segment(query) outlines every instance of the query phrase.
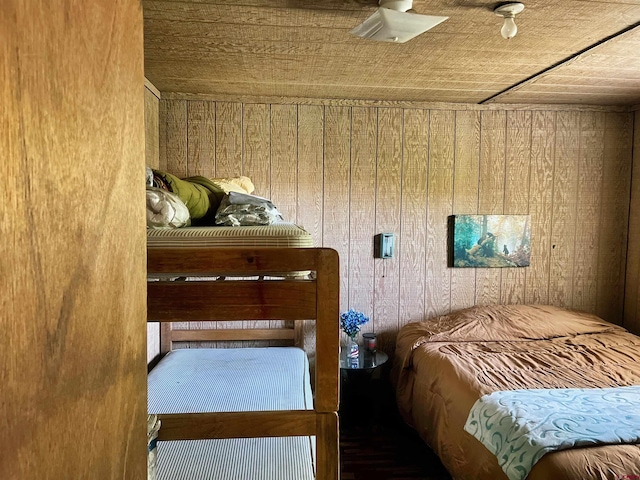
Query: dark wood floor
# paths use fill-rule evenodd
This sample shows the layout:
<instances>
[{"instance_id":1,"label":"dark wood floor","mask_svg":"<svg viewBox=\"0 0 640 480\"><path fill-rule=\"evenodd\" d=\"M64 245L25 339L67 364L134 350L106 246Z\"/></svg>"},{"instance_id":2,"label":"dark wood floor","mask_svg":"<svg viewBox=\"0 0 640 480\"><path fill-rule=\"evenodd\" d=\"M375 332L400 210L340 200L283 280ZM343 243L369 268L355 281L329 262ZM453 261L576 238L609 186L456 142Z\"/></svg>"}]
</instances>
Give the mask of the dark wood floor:
<instances>
[{"instance_id":1,"label":"dark wood floor","mask_svg":"<svg viewBox=\"0 0 640 480\"><path fill-rule=\"evenodd\" d=\"M439 459L414 431L406 425L399 414L389 376L390 365L385 364L382 368L366 370L341 370L340 434L341 480L452 480Z\"/></svg>"},{"instance_id":2,"label":"dark wood floor","mask_svg":"<svg viewBox=\"0 0 640 480\"><path fill-rule=\"evenodd\" d=\"M341 458L341 480L388 480L412 479L433 480L451 480L451 478L437 457L415 432L407 427L398 419L394 415L392 419L382 420L374 426L351 426L341 428L340 450Z\"/></svg>"}]
</instances>

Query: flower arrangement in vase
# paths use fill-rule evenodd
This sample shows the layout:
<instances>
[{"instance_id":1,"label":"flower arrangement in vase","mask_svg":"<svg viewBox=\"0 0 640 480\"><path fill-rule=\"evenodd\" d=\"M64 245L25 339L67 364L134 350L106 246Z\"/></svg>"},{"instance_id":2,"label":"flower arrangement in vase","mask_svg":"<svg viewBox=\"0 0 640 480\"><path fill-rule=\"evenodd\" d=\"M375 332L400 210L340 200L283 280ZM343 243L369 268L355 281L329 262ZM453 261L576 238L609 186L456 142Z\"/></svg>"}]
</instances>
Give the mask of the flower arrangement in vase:
<instances>
[{"instance_id":1,"label":"flower arrangement in vase","mask_svg":"<svg viewBox=\"0 0 640 480\"><path fill-rule=\"evenodd\" d=\"M350 340L348 347L347 356L353 358L359 357L359 348L356 337L359 332L362 325L366 324L369 320L369 318L361 312L350 309L349 311L345 312L340 315L340 324L341 328Z\"/></svg>"}]
</instances>

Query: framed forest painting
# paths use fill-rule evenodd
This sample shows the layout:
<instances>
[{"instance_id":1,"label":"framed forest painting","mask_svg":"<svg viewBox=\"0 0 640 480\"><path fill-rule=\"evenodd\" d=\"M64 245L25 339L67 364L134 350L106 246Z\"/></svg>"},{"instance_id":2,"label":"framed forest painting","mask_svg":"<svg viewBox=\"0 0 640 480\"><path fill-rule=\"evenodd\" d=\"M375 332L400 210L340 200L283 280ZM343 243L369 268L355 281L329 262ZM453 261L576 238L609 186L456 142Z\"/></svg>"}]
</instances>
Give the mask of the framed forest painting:
<instances>
[{"instance_id":1,"label":"framed forest painting","mask_svg":"<svg viewBox=\"0 0 640 480\"><path fill-rule=\"evenodd\" d=\"M453 254L452 267L501 268L508 267L525 267L530 265L530 215L454 215L453 220Z\"/></svg>"}]
</instances>

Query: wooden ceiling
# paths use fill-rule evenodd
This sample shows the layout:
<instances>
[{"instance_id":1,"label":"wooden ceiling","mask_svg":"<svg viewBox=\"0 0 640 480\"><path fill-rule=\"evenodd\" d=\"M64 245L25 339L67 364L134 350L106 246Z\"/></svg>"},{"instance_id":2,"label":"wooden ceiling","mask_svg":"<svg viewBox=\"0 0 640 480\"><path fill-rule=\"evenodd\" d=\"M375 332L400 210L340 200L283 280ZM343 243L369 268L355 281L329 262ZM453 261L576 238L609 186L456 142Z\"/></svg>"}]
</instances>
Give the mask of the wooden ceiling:
<instances>
[{"instance_id":1,"label":"wooden ceiling","mask_svg":"<svg viewBox=\"0 0 640 480\"><path fill-rule=\"evenodd\" d=\"M483 0L414 0L414 9L421 14L450 16L446 22L404 44L381 43L352 36L349 31L373 13L377 7L377 0L143 0L145 27L145 74L160 91L229 96L286 97L391 101L484 103L548 103L607 105L634 105L640 102L640 0L599 1L595 0L525 0L525 10L516 19L519 29L516 38L504 40L499 33L503 20L492 12L497 3Z\"/></svg>"}]
</instances>

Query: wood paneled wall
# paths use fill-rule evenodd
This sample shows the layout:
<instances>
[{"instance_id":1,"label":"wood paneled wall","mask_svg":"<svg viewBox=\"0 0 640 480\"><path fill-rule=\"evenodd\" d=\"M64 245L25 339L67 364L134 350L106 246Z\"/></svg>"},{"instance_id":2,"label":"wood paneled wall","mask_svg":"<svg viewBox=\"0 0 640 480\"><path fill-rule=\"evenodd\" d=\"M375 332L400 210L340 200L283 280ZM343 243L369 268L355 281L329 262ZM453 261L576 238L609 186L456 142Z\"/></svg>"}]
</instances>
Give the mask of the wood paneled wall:
<instances>
[{"instance_id":1,"label":"wood paneled wall","mask_svg":"<svg viewBox=\"0 0 640 480\"><path fill-rule=\"evenodd\" d=\"M146 165L156 169L160 168L159 159L159 103L160 95L156 88L145 78L144 100L145 146L145 153ZM157 357L160 353L159 323L156 322L147 324L147 362L149 363Z\"/></svg>"},{"instance_id":2,"label":"wood paneled wall","mask_svg":"<svg viewBox=\"0 0 640 480\"><path fill-rule=\"evenodd\" d=\"M633 116L628 113L600 111L467 109L426 109L341 106L338 102L321 105L256 104L174 99L162 101L161 147L168 171L180 175L248 175L255 181L256 194L271 198L287 219L298 223L312 233L316 245L335 248L341 258L341 309L356 308L373 318L366 330L376 330L383 348L391 350L400 325L477 304L502 303L547 303L594 312L615 323L622 322L632 152ZM532 214L532 267L520 269L453 269L447 267L447 219L451 214ZM396 234L396 257L387 260L373 259L373 236L383 231Z\"/></svg>"},{"instance_id":3,"label":"wood paneled wall","mask_svg":"<svg viewBox=\"0 0 640 480\"><path fill-rule=\"evenodd\" d=\"M0 479L138 479L146 478L146 375L144 345L146 310L143 162L144 158L142 11L137 0L84 2L70 1L3 0L0 8L0 137L2 188L0 192L0 291L1 319L0 352Z\"/></svg>"},{"instance_id":4,"label":"wood paneled wall","mask_svg":"<svg viewBox=\"0 0 640 480\"><path fill-rule=\"evenodd\" d=\"M624 322L625 327L640 335L640 111L635 111L634 134L632 187L630 211L630 215L627 269L625 295Z\"/></svg>"},{"instance_id":5,"label":"wood paneled wall","mask_svg":"<svg viewBox=\"0 0 640 480\"><path fill-rule=\"evenodd\" d=\"M150 82L145 79L144 100L145 144L145 154L146 164L150 167L159 169L159 104L160 94Z\"/></svg>"}]
</instances>

